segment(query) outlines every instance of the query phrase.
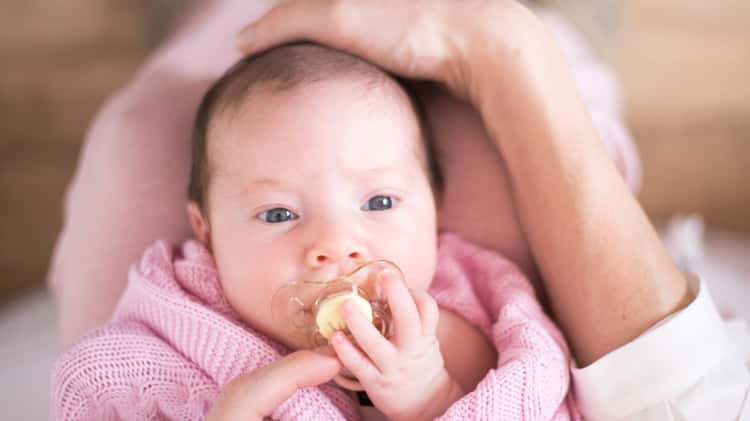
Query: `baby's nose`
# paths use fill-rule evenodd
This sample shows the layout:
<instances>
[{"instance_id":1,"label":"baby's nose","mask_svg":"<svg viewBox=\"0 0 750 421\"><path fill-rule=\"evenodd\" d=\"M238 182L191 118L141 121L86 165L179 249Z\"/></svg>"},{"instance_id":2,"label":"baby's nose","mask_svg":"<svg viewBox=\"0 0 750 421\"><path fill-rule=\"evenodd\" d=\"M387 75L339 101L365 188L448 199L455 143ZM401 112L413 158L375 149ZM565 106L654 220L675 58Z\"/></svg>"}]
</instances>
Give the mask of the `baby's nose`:
<instances>
[{"instance_id":1,"label":"baby's nose","mask_svg":"<svg viewBox=\"0 0 750 421\"><path fill-rule=\"evenodd\" d=\"M311 247L306 256L306 261L309 267L313 269L318 269L329 264L337 264L341 266L347 267L353 263L358 264L364 262L366 258L366 254L364 246L358 241L348 238L340 238L330 238L322 241L318 241Z\"/></svg>"}]
</instances>

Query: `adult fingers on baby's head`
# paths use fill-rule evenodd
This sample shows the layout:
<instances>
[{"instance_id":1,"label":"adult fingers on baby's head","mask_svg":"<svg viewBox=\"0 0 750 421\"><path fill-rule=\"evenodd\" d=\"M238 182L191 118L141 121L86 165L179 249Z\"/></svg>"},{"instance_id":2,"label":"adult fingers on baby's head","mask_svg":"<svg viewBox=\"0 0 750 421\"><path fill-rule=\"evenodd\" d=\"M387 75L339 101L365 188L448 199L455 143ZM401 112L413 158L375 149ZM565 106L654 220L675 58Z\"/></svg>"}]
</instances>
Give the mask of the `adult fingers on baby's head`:
<instances>
[{"instance_id":1,"label":"adult fingers on baby's head","mask_svg":"<svg viewBox=\"0 0 750 421\"><path fill-rule=\"evenodd\" d=\"M363 58L389 70L407 77L430 79L438 77L443 64L449 57L446 38L441 35L449 32L439 25L440 19L427 13L439 8L427 0L422 2L397 0L288 0L275 6L264 16L238 33L236 40L239 49L246 54L254 54L280 44L304 40L313 41Z\"/></svg>"},{"instance_id":2,"label":"adult fingers on baby's head","mask_svg":"<svg viewBox=\"0 0 750 421\"><path fill-rule=\"evenodd\" d=\"M251 54L288 42L304 40L313 40L322 43L328 43L332 40L330 36L336 28L332 26L332 17L336 1L326 0L286 0L274 6L271 10L258 20L242 29L236 36L237 47L244 53Z\"/></svg>"},{"instance_id":3,"label":"adult fingers on baby's head","mask_svg":"<svg viewBox=\"0 0 750 421\"><path fill-rule=\"evenodd\" d=\"M434 336L436 335L439 318L439 308L436 301L425 291L414 291L413 294L414 300L420 314L422 325L422 334Z\"/></svg>"},{"instance_id":4,"label":"adult fingers on baby's head","mask_svg":"<svg viewBox=\"0 0 750 421\"><path fill-rule=\"evenodd\" d=\"M421 335L422 331L420 316L412 296L400 276L395 271L387 270L380 273L380 282L389 306L393 323L394 331L394 338L397 344L400 345Z\"/></svg>"}]
</instances>

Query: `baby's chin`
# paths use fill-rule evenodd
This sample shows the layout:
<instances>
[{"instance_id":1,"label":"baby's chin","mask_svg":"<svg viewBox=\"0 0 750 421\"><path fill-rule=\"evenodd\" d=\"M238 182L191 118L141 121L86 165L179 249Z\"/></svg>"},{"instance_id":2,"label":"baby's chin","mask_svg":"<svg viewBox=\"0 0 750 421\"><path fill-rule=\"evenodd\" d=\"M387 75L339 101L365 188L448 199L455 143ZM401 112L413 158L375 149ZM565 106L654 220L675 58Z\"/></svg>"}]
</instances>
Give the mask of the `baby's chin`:
<instances>
[{"instance_id":1,"label":"baby's chin","mask_svg":"<svg viewBox=\"0 0 750 421\"><path fill-rule=\"evenodd\" d=\"M255 326L249 321L241 317L241 319L244 324L274 343L282 346L292 351L313 348L308 345L308 341L300 335L298 335L293 332L277 328L272 330L259 328Z\"/></svg>"},{"instance_id":2,"label":"baby's chin","mask_svg":"<svg viewBox=\"0 0 750 421\"><path fill-rule=\"evenodd\" d=\"M284 335L284 337L280 337L276 339L280 343L288 348L293 351L308 349L312 349L316 346L311 345L307 339L293 335Z\"/></svg>"}]
</instances>

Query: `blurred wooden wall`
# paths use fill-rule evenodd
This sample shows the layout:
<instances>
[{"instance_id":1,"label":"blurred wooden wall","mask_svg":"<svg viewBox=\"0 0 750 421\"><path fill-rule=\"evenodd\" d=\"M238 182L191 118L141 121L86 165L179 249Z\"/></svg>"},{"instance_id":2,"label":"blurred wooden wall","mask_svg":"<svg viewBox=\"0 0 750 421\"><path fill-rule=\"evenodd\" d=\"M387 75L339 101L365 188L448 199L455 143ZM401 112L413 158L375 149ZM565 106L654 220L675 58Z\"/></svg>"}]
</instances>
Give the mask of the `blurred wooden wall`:
<instances>
[{"instance_id":1,"label":"blurred wooden wall","mask_svg":"<svg viewBox=\"0 0 750 421\"><path fill-rule=\"evenodd\" d=\"M750 2L743 0L627 0L547 0L563 8L594 42L599 52L614 64L623 77L628 111L627 118L637 140L645 166L644 188L641 199L650 214L657 218L688 211L703 213L713 225L750 230ZM11 291L41 285L54 241L61 226L63 191L74 171L80 145L90 119L106 97L126 82L162 34L170 29L172 12L183 2L177 0L5 0L0 18L0 205L0 301Z\"/></svg>"},{"instance_id":2,"label":"blurred wooden wall","mask_svg":"<svg viewBox=\"0 0 750 421\"><path fill-rule=\"evenodd\" d=\"M0 300L14 292L41 285L54 241L61 226L63 192L74 171L80 145L92 115L106 97L129 79L169 22L167 3L147 0L5 0L0 17L0 133L0 208L2 213L0 231Z\"/></svg>"},{"instance_id":3,"label":"blurred wooden wall","mask_svg":"<svg viewBox=\"0 0 750 421\"><path fill-rule=\"evenodd\" d=\"M619 72L625 89L628 123L638 143L645 171L641 202L653 217L662 219L677 212L692 212L702 214L711 225L750 232L750 3L746 0L628 0L623 3L621 25L615 47L615 67Z\"/></svg>"},{"instance_id":4,"label":"blurred wooden wall","mask_svg":"<svg viewBox=\"0 0 750 421\"><path fill-rule=\"evenodd\" d=\"M644 169L643 187L639 199L651 217L660 222L677 213L698 213L712 226L750 232L750 3L746 0L622 0L544 0L563 11L590 40L598 54L614 68L621 80L625 97L626 119L639 148Z\"/></svg>"}]
</instances>

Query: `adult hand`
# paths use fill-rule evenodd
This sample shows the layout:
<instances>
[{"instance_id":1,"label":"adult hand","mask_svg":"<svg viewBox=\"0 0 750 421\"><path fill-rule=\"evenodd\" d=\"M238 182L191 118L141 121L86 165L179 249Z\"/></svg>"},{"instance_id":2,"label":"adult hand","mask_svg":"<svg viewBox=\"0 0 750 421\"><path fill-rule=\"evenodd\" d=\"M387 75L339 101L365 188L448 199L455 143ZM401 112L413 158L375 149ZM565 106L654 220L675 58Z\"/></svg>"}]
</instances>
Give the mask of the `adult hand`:
<instances>
[{"instance_id":1,"label":"adult hand","mask_svg":"<svg viewBox=\"0 0 750 421\"><path fill-rule=\"evenodd\" d=\"M337 374L342 367L330 349L318 351L304 350L295 352L266 366L235 378L227 385L207 416L208 421L260 420L269 415L298 389L315 386L328 382Z\"/></svg>"},{"instance_id":2,"label":"adult hand","mask_svg":"<svg viewBox=\"0 0 750 421\"><path fill-rule=\"evenodd\" d=\"M245 53L252 54L283 43L302 40L310 40L336 48L364 58L390 71L409 78L430 80L444 83L455 95L473 100L472 89L478 83L472 79L471 62L478 63L487 52L497 55L517 56L520 46L528 41L535 32L526 29L541 27L534 15L515 0L459 0L445 1L423 0L365 0L361 1L339 0L289 0L276 6L260 19L242 30L237 36L238 47ZM495 37L497 28L502 29L502 37Z\"/></svg>"}]
</instances>

